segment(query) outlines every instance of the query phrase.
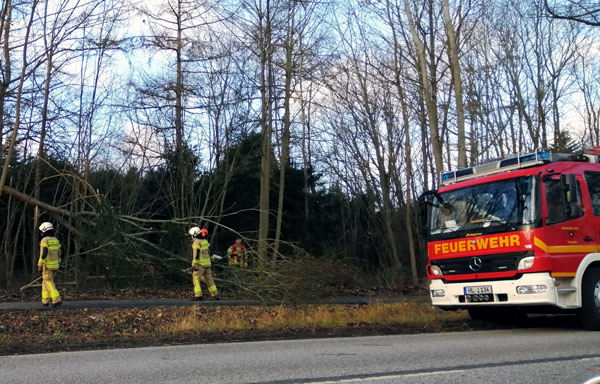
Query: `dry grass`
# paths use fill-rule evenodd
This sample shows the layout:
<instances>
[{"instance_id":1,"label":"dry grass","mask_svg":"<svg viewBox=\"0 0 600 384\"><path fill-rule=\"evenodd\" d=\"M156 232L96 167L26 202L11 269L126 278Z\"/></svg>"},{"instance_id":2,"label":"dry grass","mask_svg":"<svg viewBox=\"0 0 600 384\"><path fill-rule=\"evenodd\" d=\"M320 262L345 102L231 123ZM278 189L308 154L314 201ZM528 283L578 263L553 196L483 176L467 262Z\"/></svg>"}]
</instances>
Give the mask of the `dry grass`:
<instances>
[{"instance_id":1,"label":"dry grass","mask_svg":"<svg viewBox=\"0 0 600 384\"><path fill-rule=\"evenodd\" d=\"M310 305L287 307L244 307L242 311L238 308L188 308L182 311L172 318L170 322L161 325L160 331L169 334L194 331L199 332L215 332L235 330L271 330L329 328L353 326L380 326L404 324L414 326L429 326L435 323L453 321L463 321L469 318L464 312L444 312L436 309L427 304L415 303L376 303L362 306L330 305Z\"/></svg>"},{"instance_id":2,"label":"dry grass","mask_svg":"<svg viewBox=\"0 0 600 384\"><path fill-rule=\"evenodd\" d=\"M57 351L176 344L328 337L392 334L408 334L453 331L470 331L474 329L489 329L487 325L469 321L466 312L446 312L436 309L425 303L377 303L368 305L307 305L285 306L209 307L203 306L185 307L125 308L37 311L0 312L0 354L53 352Z\"/></svg>"}]
</instances>

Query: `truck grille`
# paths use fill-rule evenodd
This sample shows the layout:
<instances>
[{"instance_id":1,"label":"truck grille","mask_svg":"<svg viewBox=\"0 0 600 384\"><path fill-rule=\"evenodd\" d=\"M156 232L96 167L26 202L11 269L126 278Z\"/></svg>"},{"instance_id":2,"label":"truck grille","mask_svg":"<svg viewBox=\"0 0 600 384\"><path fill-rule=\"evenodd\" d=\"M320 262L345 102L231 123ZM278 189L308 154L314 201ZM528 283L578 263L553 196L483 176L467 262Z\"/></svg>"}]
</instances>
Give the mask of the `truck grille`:
<instances>
[{"instance_id":1,"label":"truck grille","mask_svg":"<svg viewBox=\"0 0 600 384\"><path fill-rule=\"evenodd\" d=\"M498 272L513 271L517 270L518 265L521 259L527 257L535 255L533 251L526 251L522 252L476 256L481 260L481 268L475 271L469 267L474 256L448 259L434 260L431 261L431 265L438 266L442 271L443 275L455 275Z\"/></svg>"}]
</instances>

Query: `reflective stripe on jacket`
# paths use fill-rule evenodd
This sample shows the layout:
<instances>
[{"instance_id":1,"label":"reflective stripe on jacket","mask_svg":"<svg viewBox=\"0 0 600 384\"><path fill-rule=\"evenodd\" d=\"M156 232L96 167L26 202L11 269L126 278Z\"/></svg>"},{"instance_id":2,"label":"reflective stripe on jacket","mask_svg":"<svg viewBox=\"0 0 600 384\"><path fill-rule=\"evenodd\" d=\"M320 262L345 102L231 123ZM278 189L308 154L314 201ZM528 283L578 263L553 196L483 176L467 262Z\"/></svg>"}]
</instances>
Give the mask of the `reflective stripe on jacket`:
<instances>
[{"instance_id":1,"label":"reflective stripe on jacket","mask_svg":"<svg viewBox=\"0 0 600 384\"><path fill-rule=\"evenodd\" d=\"M245 247L242 245L241 244L239 248L234 244L228 248L227 253L231 255L232 254L244 256L246 251Z\"/></svg>"},{"instance_id":2,"label":"reflective stripe on jacket","mask_svg":"<svg viewBox=\"0 0 600 384\"><path fill-rule=\"evenodd\" d=\"M60 248L61 248L60 242L54 237L44 237L40 243L40 258L38 262L38 266L53 270L59 269L59 267L61 252ZM46 255L44 258L45 248L46 250Z\"/></svg>"},{"instance_id":3,"label":"reflective stripe on jacket","mask_svg":"<svg viewBox=\"0 0 600 384\"><path fill-rule=\"evenodd\" d=\"M193 258L192 265L199 265L205 267L210 267L211 265L209 250L210 245L208 241L204 239L194 239L192 246L193 254Z\"/></svg>"},{"instance_id":4,"label":"reflective stripe on jacket","mask_svg":"<svg viewBox=\"0 0 600 384\"><path fill-rule=\"evenodd\" d=\"M245 255L246 251L244 246L240 244L239 249L235 243L228 248L227 252L229 257L229 261L231 265L234 265L241 264L245 263Z\"/></svg>"}]
</instances>

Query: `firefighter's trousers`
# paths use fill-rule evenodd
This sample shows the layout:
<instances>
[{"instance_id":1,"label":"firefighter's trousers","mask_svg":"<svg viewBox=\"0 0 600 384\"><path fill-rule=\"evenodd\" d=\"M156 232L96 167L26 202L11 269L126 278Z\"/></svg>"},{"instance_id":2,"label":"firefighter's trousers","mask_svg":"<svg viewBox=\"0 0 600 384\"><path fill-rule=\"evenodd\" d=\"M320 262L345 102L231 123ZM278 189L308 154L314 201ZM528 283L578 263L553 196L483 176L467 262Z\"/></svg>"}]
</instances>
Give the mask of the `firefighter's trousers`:
<instances>
[{"instance_id":1,"label":"firefighter's trousers","mask_svg":"<svg viewBox=\"0 0 600 384\"><path fill-rule=\"evenodd\" d=\"M60 295L55 286L54 281L54 277L57 271L58 270L51 270L44 267L42 274L42 304L49 304L51 300L53 304L61 301Z\"/></svg>"},{"instance_id":2,"label":"firefighter's trousers","mask_svg":"<svg viewBox=\"0 0 600 384\"><path fill-rule=\"evenodd\" d=\"M212 297L217 296L218 292L212 276L212 271L210 266L208 267L196 266L193 272L193 276L194 292L195 297L202 297L202 291L200 283L202 281L204 281L208 287L208 291Z\"/></svg>"}]
</instances>

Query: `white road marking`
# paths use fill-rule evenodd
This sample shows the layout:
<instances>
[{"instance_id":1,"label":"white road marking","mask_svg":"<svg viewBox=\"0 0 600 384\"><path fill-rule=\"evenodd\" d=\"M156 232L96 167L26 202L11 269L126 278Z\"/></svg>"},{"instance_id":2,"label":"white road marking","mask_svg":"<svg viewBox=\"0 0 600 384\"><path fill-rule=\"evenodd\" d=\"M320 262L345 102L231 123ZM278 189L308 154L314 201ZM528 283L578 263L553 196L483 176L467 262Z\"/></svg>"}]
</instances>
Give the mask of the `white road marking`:
<instances>
[{"instance_id":1,"label":"white road marking","mask_svg":"<svg viewBox=\"0 0 600 384\"><path fill-rule=\"evenodd\" d=\"M316 382L311 382L311 384L324 384L347 383L362 382L394 379L414 377L431 376L436 375L456 373L464 372L465 370L448 370L442 371L426 372L409 374L405 374L389 375L368 377L362 378L344 379L328 381Z\"/></svg>"},{"instance_id":2,"label":"white road marking","mask_svg":"<svg viewBox=\"0 0 600 384\"><path fill-rule=\"evenodd\" d=\"M312 384L324 384L347 383L365 382L383 380L387 380L404 378L417 377L429 376L459 373L467 371L464 369L456 369L454 370L446 370L427 372L405 374L385 375L368 377L360 378L351 378L345 379L333 380L314 382L309 382ZM583 358L572 360L575 361L591 361L600 360L600 357L590 357L588 358ZM484 366L480 368L472 368L475 369L484 369L487 367ZM595 384L597 383L600 384L600 377L598 382L592 382ZM523 364L528 364L528 361L523 361Z\"/></svg>"},{"instance_id":3,"label":"white road marking","mask_svg":"<svg viewBox=\"0 0 600 384\"><path fill-rule=\"evenodd\" d=\"M588 357L590 358L584 358L578 359L575 361L587 361L600 360L600 357Z\"/></svg>"}]
</instances>

